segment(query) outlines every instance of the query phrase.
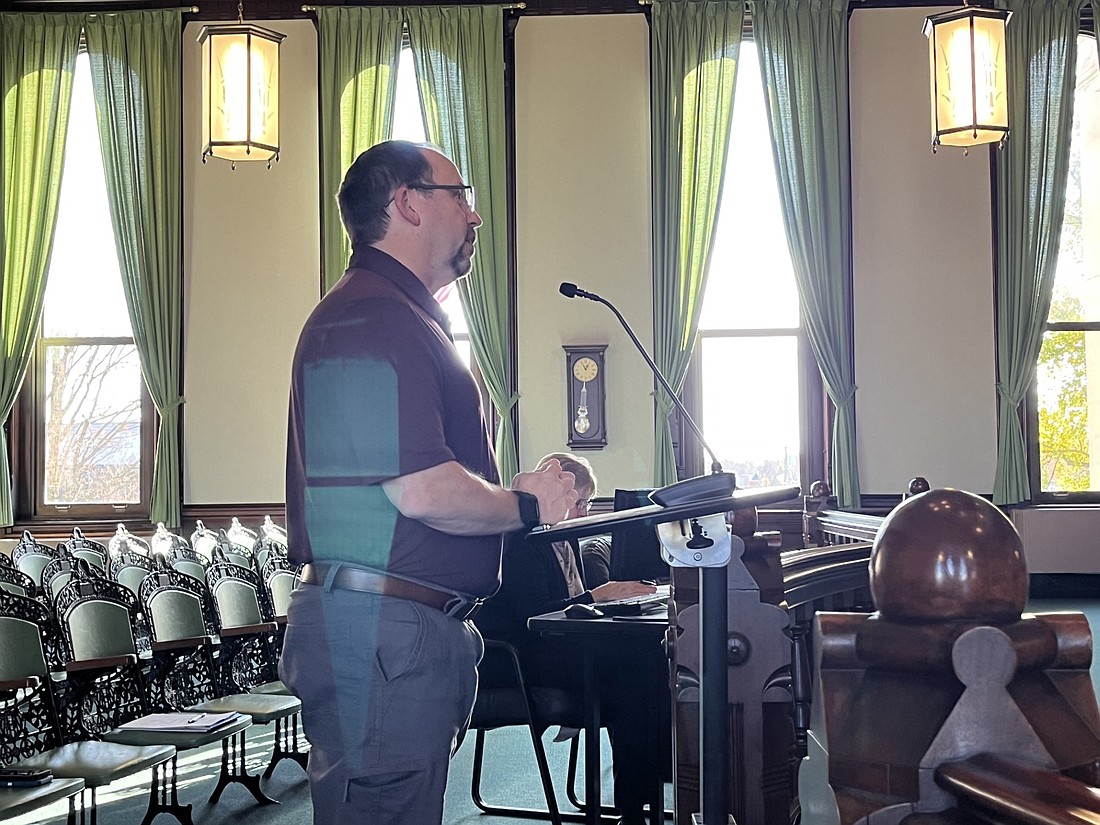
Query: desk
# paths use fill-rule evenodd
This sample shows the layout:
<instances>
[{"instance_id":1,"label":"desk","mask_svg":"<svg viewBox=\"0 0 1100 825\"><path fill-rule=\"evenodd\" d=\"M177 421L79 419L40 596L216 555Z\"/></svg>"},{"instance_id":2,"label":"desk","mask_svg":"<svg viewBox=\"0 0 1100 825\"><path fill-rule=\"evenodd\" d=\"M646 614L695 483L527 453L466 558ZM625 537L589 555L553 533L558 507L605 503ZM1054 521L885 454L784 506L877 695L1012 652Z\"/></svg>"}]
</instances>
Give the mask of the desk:
<instances>
[{"instance_id":1,"label":"desk","mask_svg":"<svg viewBox=\"0 0 1100 825\"><path fill-rule=\"evenodd\" d=\"M607 617L592 619L572 619L565 616L562 610L533 617L528 620L529 629L540 634L565 636L576 642L582 652L585 719L585 782L586 824L597 825L601 824L600 729L600 698L596 680L596 664L603 650L620 649L624 639L648 640L656 645L661 643L668 627L667 609L636 617ZM663 783L650 798L650 825L659 825L664 819Z\"/></svg>"}]
</instances>

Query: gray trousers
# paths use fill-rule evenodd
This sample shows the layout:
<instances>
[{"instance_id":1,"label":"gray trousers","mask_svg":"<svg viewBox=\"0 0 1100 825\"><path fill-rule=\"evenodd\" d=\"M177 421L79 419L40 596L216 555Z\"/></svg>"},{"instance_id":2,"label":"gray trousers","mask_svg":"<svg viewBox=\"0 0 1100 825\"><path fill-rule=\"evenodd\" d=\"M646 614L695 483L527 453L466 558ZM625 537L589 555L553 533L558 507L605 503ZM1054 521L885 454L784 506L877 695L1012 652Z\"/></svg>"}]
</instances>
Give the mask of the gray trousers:
<instances>
[{"instance_id":1,"label":"gray trousers","mask_svg":"<svg viewBox=\"0 0 1100 825\"><path fill-rule=\"evenodd\" d=\"M407 600L304 584L292 596L279 675L291 691L301 699L304 731L312 746L307 764L315 824L428 825L441 822L449 761L466 731L476 692L478 663L484 650L481 637L471 623L449 618L438 610Z\"/></svg>"}]
</instances>

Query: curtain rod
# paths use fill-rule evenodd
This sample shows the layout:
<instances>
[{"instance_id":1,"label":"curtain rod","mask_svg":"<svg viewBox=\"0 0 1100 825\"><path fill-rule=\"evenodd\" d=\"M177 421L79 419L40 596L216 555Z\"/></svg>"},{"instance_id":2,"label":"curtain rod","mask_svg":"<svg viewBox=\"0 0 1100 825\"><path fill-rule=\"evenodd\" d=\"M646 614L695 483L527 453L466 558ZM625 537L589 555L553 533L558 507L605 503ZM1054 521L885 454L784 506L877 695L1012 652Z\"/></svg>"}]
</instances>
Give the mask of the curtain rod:
<instances>
[{"instance_id":1,"label":"curtain rod","mask_svg":"<svg viewBox=\"0 0 1100 825\"><path fill-rule=\"evenodd\" d=\"M519 2L515 3L507 3L499 4L501 8L506 10L515 9L521 10L527 8L527 4L524 2ZM322 6L314 5L302 5L300 8L302 12L306 13L311 12L315 12ZM643 0L639 0L641 3Z\"/></svg>"}]
</instances>

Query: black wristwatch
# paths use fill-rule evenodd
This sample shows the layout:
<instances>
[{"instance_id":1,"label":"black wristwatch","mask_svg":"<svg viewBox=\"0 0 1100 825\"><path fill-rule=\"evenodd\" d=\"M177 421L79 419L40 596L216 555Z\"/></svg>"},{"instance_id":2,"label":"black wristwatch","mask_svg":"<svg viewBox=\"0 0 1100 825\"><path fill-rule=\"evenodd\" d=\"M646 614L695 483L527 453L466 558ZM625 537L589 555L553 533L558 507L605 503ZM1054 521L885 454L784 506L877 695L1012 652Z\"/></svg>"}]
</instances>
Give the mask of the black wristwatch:
<instances>
[{"instance_id":1,"label":"black wristwatch","mask_svg":"<svg viewBox=\"0 0 1100 825\"><path fill-rule=\"evenodd\" d=\"M541 525L540 511L537 497L529 493L517 490L512 490L518 500L519 515L524 527L530 529Z\"/></svg>"}]
</instances>

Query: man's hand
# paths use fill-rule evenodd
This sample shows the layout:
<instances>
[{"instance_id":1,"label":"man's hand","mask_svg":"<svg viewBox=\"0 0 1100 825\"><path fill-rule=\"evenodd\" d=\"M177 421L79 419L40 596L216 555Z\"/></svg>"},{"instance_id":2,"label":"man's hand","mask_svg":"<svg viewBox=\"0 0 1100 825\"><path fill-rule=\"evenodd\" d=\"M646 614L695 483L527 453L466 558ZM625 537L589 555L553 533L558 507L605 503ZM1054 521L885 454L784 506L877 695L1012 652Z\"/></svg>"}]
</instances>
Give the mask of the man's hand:
<instances>
[{"instance_id":1,"label":"man's hand","mask_svg":"<svg viewBox=\"0 0 1100 825\"><path fill-rule=\"evenodd\" d=\"M639 581L612 581L595 588L590 592L595 603L617 600L656 593L656 587Z\"/></svg>"},{"instance_id":2,"label":"man's hand","mask_svg":"<svg viewBox=\"0 0 1100 825\"><path fill-rule=\"evenodd\" d=\"M573 473L563 470L558 460L552 459L541 470L519 473L513 479L511 489L530 493L536 496L538 500L540 516L543 523L553 524L563 520L579 497L574 489L575 479Z\"/></svg>"}]
</instances>

